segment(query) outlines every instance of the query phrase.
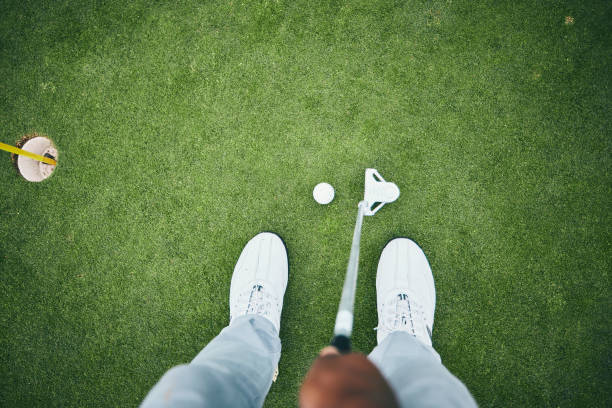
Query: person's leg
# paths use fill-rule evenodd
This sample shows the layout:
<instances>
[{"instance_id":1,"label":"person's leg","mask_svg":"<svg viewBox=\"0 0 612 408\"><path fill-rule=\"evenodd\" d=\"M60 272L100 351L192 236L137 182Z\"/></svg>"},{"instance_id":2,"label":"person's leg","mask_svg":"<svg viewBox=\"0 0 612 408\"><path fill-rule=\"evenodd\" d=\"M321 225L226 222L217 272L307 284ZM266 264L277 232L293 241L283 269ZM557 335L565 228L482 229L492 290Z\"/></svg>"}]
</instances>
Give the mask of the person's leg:
<instances>
[{"instance_id":1,"label":"person's leg","mask_svg":"<svg viewBox=\"0 0 612 408\"><path fill-rule=\"evenodd\" d=\"M280 356L281 346L278 334L283 297L287 283L288 267L286 251L282 240L273 233L261 233L251 240L244 249L235 267L230 290L230 324L195 357L190 364L175 367L168 371L150 392L142 403L142 407L220 407L224 406L241 407L261 407L271 384Z\"/></svg>"},{"instance_id":2,"label":"person's leg","mask_svg":"<svg viewBox=\"0 0 612 408\"><path fill-rule=\"evenodd\" d=\"M379 368L390 384L402 407L437 407L441 406L474 407L476 403L465 386L442 365L439 356L432 347L431 338L435 307L435 289L432 272L423 251L417 244L407 238L398 238L389 242L384 249L379 260L377 275L377 300L379 323L377 334L378 344L369 357Z\"/></svg>"},{"instance_id":3,"label":"person's leg","mask_svg":"<svg viewBox=\"0 0 612 408\"><path fill-rule=\"evenodd\" d=\"M254 315L238 317L204 348L189 365L180 365L169 370L149 393L142 406L147 407L177 406L184 407L221 407L225 406L248 407L260 407L271 385L275 369L279 361L281 348L280 339L272 323L263 317Z\"/></svg>"},{"instance_id":4,"label":"person's leg","mask_svg":"<svg viewBox=\"0 0 612 408\"><path fill-rule=\"evenodd\" d=\"M390 384L396 395L401 407L475 407L476 403L463 383L454 376L441 364L437 353L423 344L415 337L405 332L397 331L388 335L383 342L376 347L369 356L370 360L375 363Z\"/></svg>"}]
</instances>

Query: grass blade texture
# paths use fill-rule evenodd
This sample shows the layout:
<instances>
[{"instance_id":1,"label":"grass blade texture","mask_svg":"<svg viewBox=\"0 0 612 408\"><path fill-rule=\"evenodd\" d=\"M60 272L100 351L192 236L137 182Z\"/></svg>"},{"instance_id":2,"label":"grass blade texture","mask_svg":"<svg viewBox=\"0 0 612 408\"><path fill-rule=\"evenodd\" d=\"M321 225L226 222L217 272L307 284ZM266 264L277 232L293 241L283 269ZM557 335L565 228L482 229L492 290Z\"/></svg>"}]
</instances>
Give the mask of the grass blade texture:
<instances>
[{"instance_id":1,"label":"grass blade texture","mask_svg":"<svg viewBox=\"0 0 612 408\"><path fill-rule=\"evenodd\" d=\"M168 368L188 361L228 323L230 274L244 244L260 230L278 232L288 244L291 271L280 331L283 347L279 376L265 402L268 407L296 406L300 383L317 351L330 341L348 256L358 201L362 198L364 169L371 166L400 187L402 196L363 224L353 346L366 354L375 346L376 307L375 276L379 253L390 238L408 235L422 246L433 268L438 296L433 341L445 365L467 385L481 406L518 407L611 406L611 174L611 5L610 1L274 1L53 1L3 0L0 4L0 140L8 144L33 131L50 136L59 149L59 165L49 180L30 184L17 175L6 153L0 155L0 405L10 407L108 407L137 405ZM313 202L312 187L324 180L336 187L336 199L326 207Z\"/></svg>"}]
</instances>

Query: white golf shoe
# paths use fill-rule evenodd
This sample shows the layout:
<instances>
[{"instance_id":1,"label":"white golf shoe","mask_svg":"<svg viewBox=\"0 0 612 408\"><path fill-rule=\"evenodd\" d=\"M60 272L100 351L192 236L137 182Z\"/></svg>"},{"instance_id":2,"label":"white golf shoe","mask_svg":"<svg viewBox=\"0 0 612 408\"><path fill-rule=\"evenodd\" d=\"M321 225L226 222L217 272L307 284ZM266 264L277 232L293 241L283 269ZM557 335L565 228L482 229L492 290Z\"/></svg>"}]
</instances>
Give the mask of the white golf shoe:
<instances>
[{"instance_id":1,"label":"white golf shoe","mask_svg":"<svg viewBox=\"0 0 612 408\"><path fill-rule=\"evenodd\" d=\"M268 232L258 234L246 244L236 264L232 277L230 289L230 323L237 317L250 314L263 316L272 322L278 332L280 329L280 321L284 294L287 286L288 276L288 260L286 248L282 240L278 235Z\"/></svg>"},{"instance_id":2,"label":"white golf shoe","mask_svg":"<svg viewBox=\"0 0 612 408\"><path fill-rule=\"evenodd\" d=\"M431 336L433 324L435 307L435 291L433 275L425 255L419 246L411 240L406 238L397 238L390 241L383 250L378 265L376 282L378 318L377 339L379 345L393 331L404 331L414 336L427 346L432 346Z\"/></svg>"}]
</instances>

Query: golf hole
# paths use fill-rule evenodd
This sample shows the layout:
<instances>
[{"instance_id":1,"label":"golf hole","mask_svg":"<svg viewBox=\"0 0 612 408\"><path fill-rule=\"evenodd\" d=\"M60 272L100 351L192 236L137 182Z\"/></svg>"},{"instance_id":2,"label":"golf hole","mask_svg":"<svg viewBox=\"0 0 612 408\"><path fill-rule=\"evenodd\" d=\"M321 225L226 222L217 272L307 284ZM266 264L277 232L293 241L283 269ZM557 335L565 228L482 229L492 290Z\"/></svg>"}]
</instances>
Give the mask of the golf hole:
<instances>
[{"instance_id":1,"label":"golf hole","mask_svg":"<svg viewBox=\"0 0 612 408\"><path fill-rule=\"evenodd\" d=\"M40 182L48 178L52 174L57 165L52 165L20 155L13 154L12 158L16 168L20 175L29 182ZM17 147L35 154L52 158L57 161L58 153L57 149L49 138L35 134L26 135L17 143Z\"/></svg>"}]
</instances>

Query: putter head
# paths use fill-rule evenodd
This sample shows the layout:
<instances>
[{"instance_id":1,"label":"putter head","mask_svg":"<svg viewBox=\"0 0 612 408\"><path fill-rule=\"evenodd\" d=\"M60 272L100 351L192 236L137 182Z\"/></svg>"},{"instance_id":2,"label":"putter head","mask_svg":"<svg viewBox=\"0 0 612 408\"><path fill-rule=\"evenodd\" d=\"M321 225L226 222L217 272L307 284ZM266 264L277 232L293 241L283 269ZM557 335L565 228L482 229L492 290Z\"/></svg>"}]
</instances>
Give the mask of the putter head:
<instances>
[{"instance_id":1,"label":"putter head","mask_svg":"<svg viewBox=\"0 0 612 408\"><path fill-rule=\"evenodd\" d=\"M366 204L364 215L371 216L375 214L383 205L394 201L399 197L400 193L399 189L396 184L390 182L386 182L376 169L367 168L365 172L365 185L364 200Z\"/></svg>"}]
</instances>

